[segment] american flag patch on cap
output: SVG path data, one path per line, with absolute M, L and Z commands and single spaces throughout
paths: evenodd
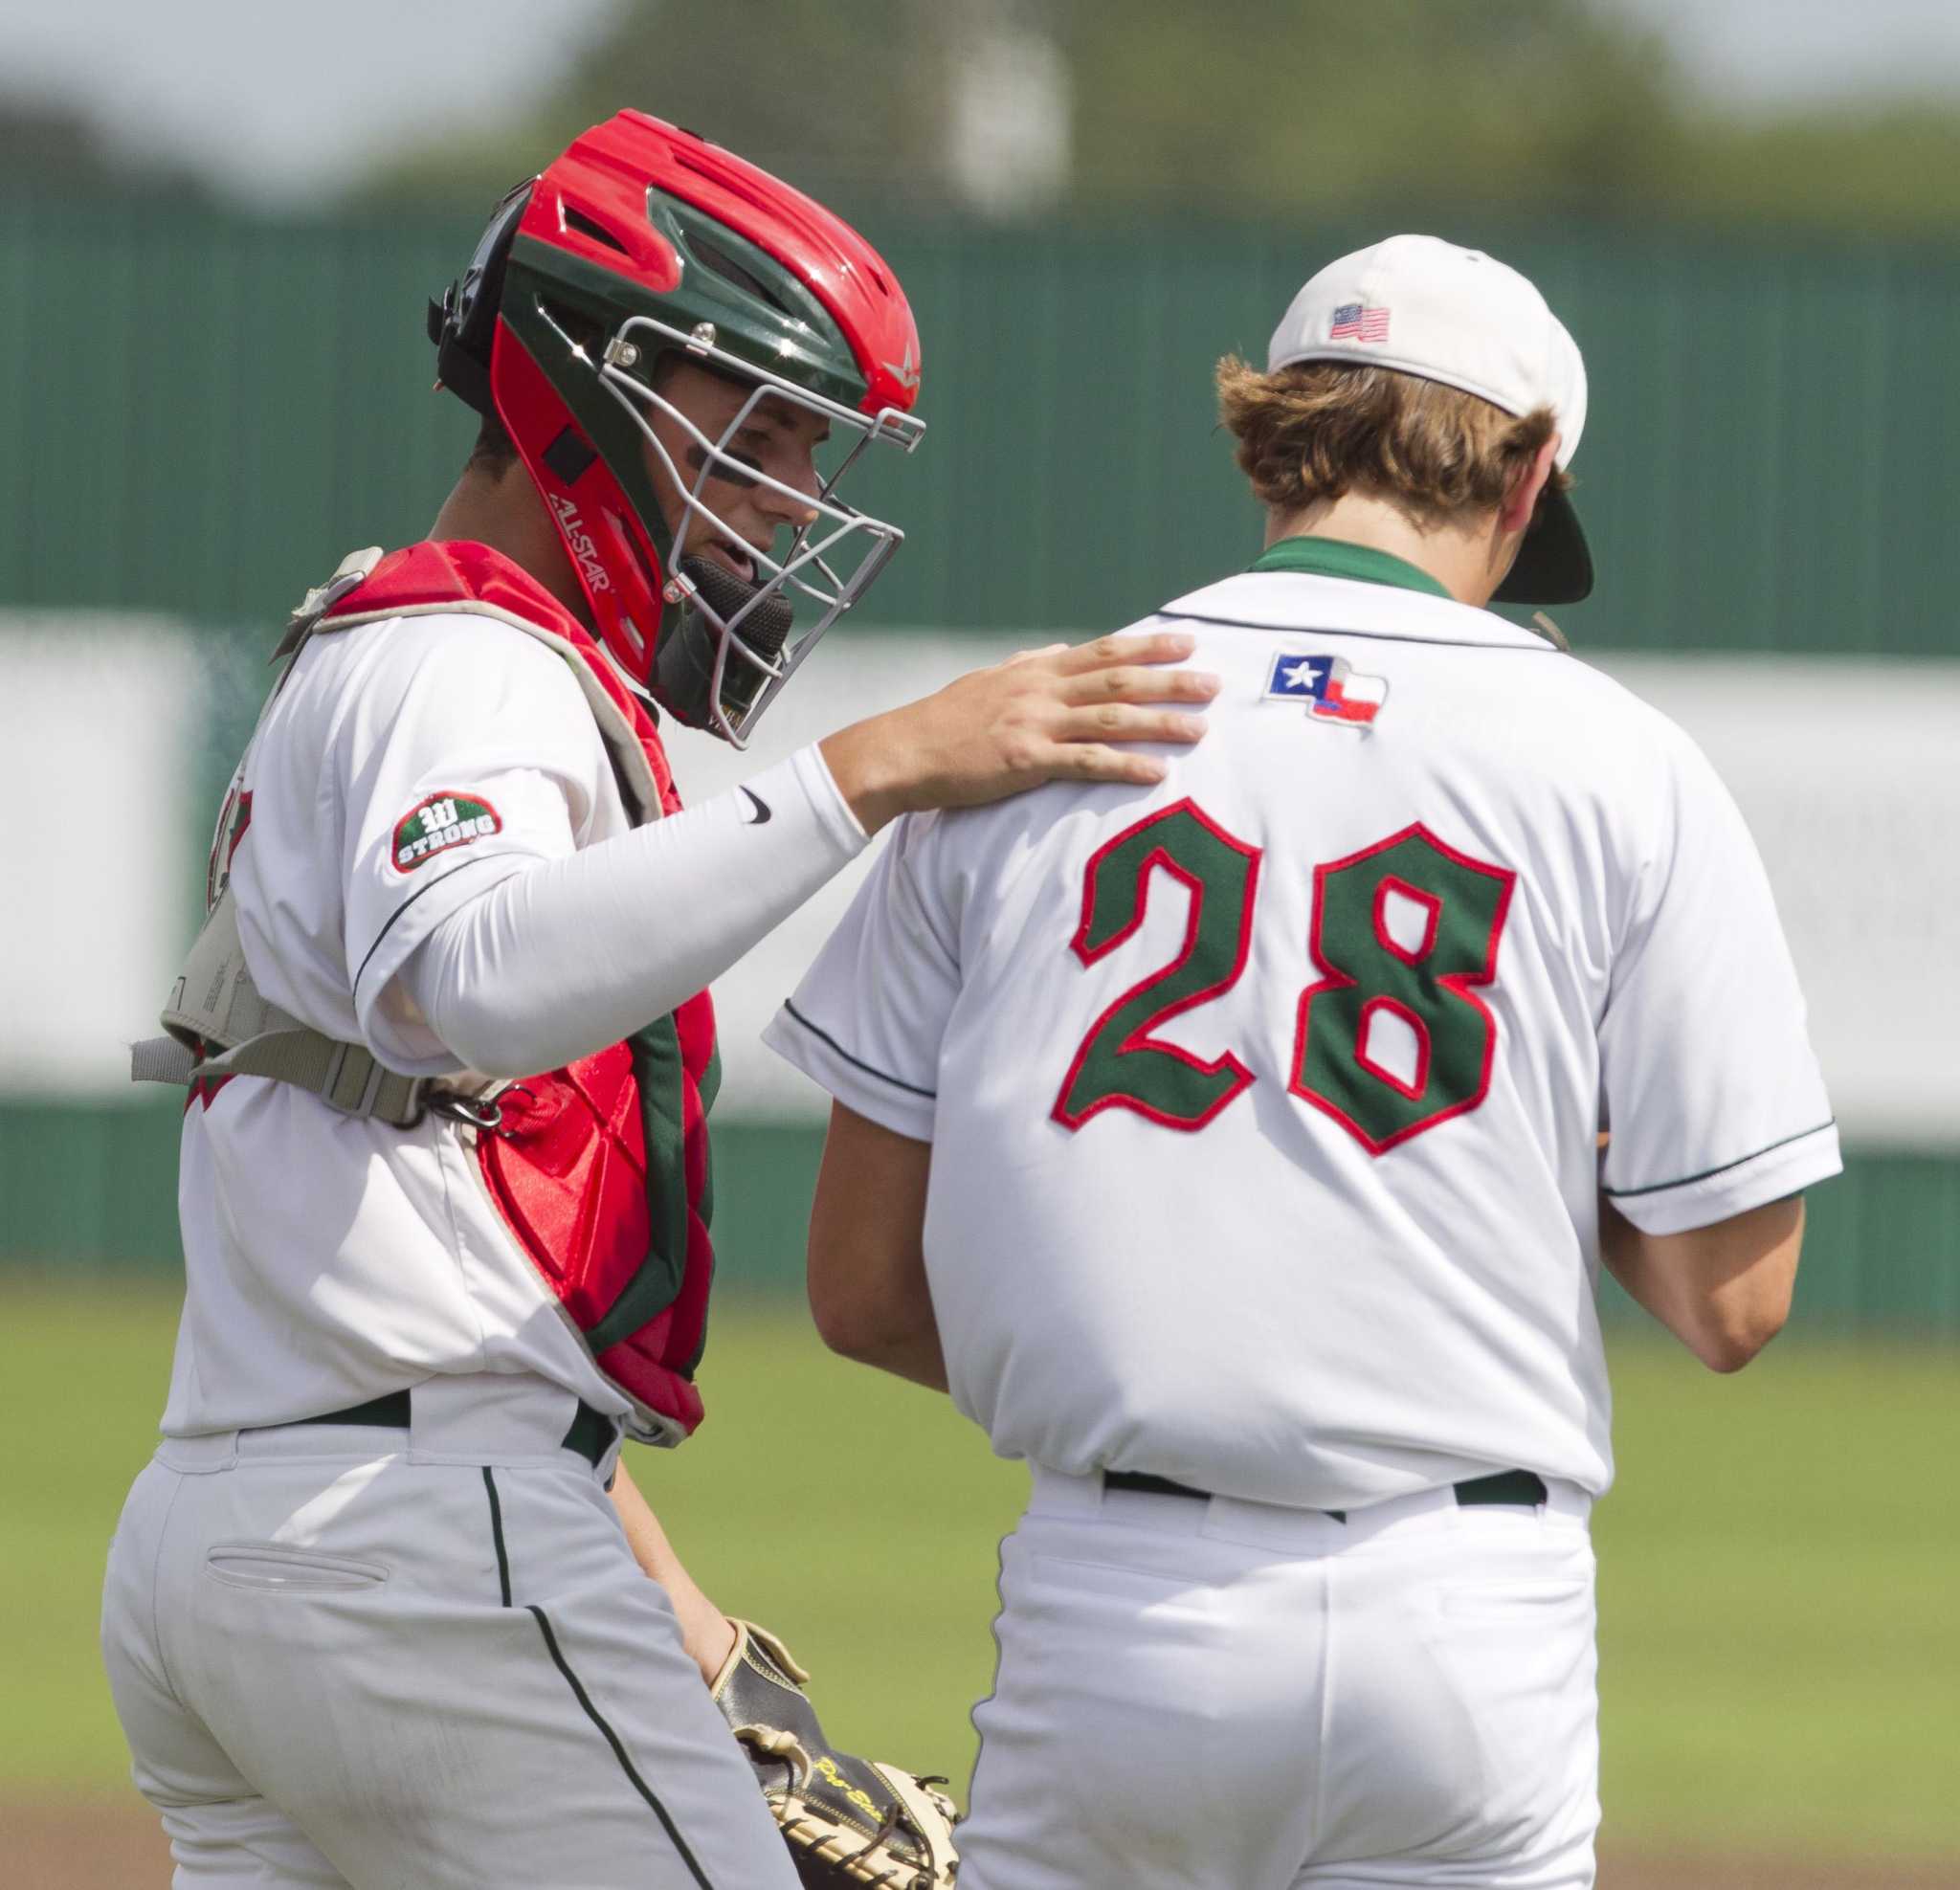
M 1359 302 L 1348 302 L 1338 307 L 1333 311 L 1328 339 L 1355 339 L 1365 343 L 1379 343 L 1388 340 L 1391 311 L 1385 307 L 1366 306 Z

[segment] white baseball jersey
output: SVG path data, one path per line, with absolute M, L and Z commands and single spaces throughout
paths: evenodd
M 1155 789 L 1055 787 L 992 808 L 906 819 L 768 1040 L 856 1112 L 933 1146 L 924 1254 L 954 1401 L 1009 1455 L 1064 1473 L 1134 1469 L 1235 1497 L 1313 1508 L 1353 1507 L 1500 1469 L 1524 1468 L 1600 1493 L 1611 1480 L 1608 1389 L 1596 1309 L 1598 1188 L 1639 1228 L 1660 1234 L 1721 1221 L 1838 1171 L 1837 1138 L 1767 881 L 1743 820 L 1706 761 L 1680 730 L 1610 679 L 1492 613 L 1457 604 L 1414 567 L 1353 547 L 1292 540 L 1254 570 L 1187 596 L 1143 626 L 1195 630 L 1194 664 L 1223 675 L 1208 735 Z
M 478 615 L 428 614 L 316 636 L 304 649 L 249 748 L 216 841 L 215 869 L 227 868 L 256 984 L 270 1001 L 335 1038 L 368 1043 L 389 1066 L 414 1076 L 454 1071 L 457 1059 L 383 991 L 414 948 L 441 920 L 506 874 L 631 829 L 593 716 L 564 660 L 523 632 Z M 612 1415 L 628 1406 L 592 1364 L 484 1192 L 470 1149 L 434 1118 L 411 1130 L 340 1115 L 309 1093 L 281 1082 L 235 1078 L 208 1101 L 193 1097 L 184 1123 L 179 1201 L 188 1287 L 164 1429 L 170 1435 L 275 1424 L 355 1405 L 435 1372 L 535 1372 Z

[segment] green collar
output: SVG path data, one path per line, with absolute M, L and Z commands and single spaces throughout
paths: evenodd
M 1405 560 L 1372 548 L 1342 541 L 1298 535 L 1273 544 L 1249 568 L 1249 572 L 1293 571 L 1415 589 L 1449 599 L 1451 592 L 1435 577 Z

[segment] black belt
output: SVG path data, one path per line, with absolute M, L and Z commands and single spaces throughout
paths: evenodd
M 1499 1505 L 1538 1506 L 1546 1502 L 1548 1494 L 1543 1479 L 1535 1473 L 1515 1469 L 1457 1482 L 1452 1488 L 1459 1506 Z M 1211 1493 L 1147 1473 L 1105 1470 L 1102 1475 L 1104 1489 L 1163 1495 L 1210 1501 Z M 1348 1511 L 1331 1509 L 1319 1512 L 1345 1523 Z
M 352 1425 L 408 1429 L 411 1424 L 412 1392 L 404 1389 L 353 1407 L 292 1422 L 301 1424 Z M 620 1423 L 581 1401 L 561 1446 L 577 1452 L 596 1469 L 618 1436 Z

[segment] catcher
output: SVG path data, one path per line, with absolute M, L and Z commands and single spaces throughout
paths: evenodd
M 864 593 L 902 534 L 839 497 L 838 477 L 858 454 L 917 445 L 918 335 L 891 271 L 857 233 L 810 199 L 693 135 L 630 111 L 590 131 L 500 207 L 466 273 L 431 315 L 441 380 L 483 416 L 476 451 L 425 544 L 354 555 L 294 616 L 280 676 L 221 810 L 206 881 L 209 917 L 137 1076 L 189 1084 L 179 1188 L 187 1291 L 161 1449 L 133 1487 L 109 1556 L 104 1652 L 138 1785 L 164 1816 L 182 1890 L 202 1886 L 782 1886 L 839 1882 L 924 1890 L 951 1881 L 950 1806 L 924 1782 L 831 1751 L 780 1642 L 724 1616 L 689 1577 L 618 1458 L 622 1439 L 674 1445 L 694 1431 L 711 1260 L 707 1116 L 719 1079 L 707 984 L 907 810 L 991 800 L 1052 779 L 1150 783 L 1163 761 L 1116 743 L 1190 741 L 1209 682 L 1172 668 L 1192 639 L 1169 634 L 1031 655 L 815 743 L 724 797 L 680 811 L 656 713 L 740 745 L 828 623 Z

